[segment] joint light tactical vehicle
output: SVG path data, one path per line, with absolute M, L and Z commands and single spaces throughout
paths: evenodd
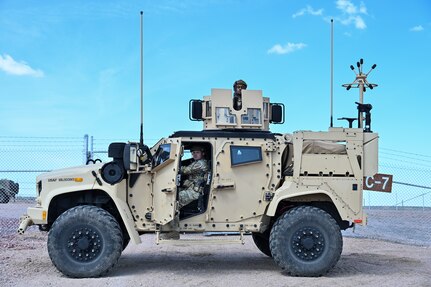
M 392 177 L 385 175 L 374 176 L 378 173 L 378 134 L 371 131 L 370 106 L 358 103 L 358 128 L 352 128 L 353 119 L 349 118 L 350 128 L 334 127 L 325 132 L 297 131 L 292 134 L 271 133 L 269 125 L 284 122 L 284 105 L 272 102 L 258 90 L 242 90 L 242 107 L 238 110 L 233 108 L 232 92 L 228 89 L 211 89 L 211 95 L 190 102 L 189 119 L 203 121 L 203 131 L 178 131 L 160 140 L 151 148 L 139 143 L 111 143 L 108 154 L 113 160 L 105 164 L 101 163 L 48 172 L 37 177 L 37 206 L 28 208 L 27 214 L 22 217 L 19 232 L 24 233 L 27 227 L 34 224 L 48 232 L 48 251 L 53 264 L 64 274 L 71 277 L 95 277 L 106 273 L 115 265 L 130 240 L 135 244 L 141 243 L 141 234 L 154 233 L 156 244 L 174 243 L 179 241 L 162 239 L 162 234 L 178 228 L 182 236 L 187 233 L 232 232 L 238 234 L 238 239 L 215 240 L 210 237 L 178 239 L 189 244 L 209 243 L 213 244 L 244 243 L 244 235 L 251 235 L 259 250 L 271 257 L 288 274 L 298 276 L 319 276 L 329 271 L 339 260 L 343 245 L 341 231 L 354 226 L 366 224 L 366 217 L 362 205 L 364 188 L 390 191 Z M 179 170 L 190 161 L 190 148 L 197 145 L 204 149 L 209 168 L 198 199 L 180 209 L 178 205 L 178 191 L 185 179 Z M 355 82 L 362 93 L 368 83 L 361 70 Z

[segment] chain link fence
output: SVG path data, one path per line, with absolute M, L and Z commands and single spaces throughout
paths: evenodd
M 357 236 L 395 241 L 405 243 L 431 246 L 431 229 L 429 225 L 431 218 L 431 156 L 381 148 L 379 154 L 380 158 L 379 173 L 393 174 L 394 182 L 391 193 L 384 193 L 365 190 L 363 200 L 364 209 L 369 217 L 368 226 L 355 228 L 344 232 L 346 236 Z M 128 142 L 123 139 L 98 139 L 87 135 L 80 137 L 0 137 L 0 236 L 16 233 L 19 217 L 26 212 L 26 208 L 33 205 L 36 190 L 35 179 L 38 174 L 57 169 L 85 164 L 89 161 L 99 159 L 103 162 L 109 161 L 107 149 L 111 142 Z M 146 139 L 146 144 L 151 145 L 158 140 L 152 139 Z
M 391 193 L 386 193 L 371 191 L 364 191 L 363 202 L 364 209 L 368 216 L 368 223 L 366 227 L 359 226 L 352 230 L 346 231 L 344 235 L 372 238 L 410 244 L 426 246 L 431 246 L 431 228 L 430 224 L 431 216 L 431 156 L 384 148 L 380 148 L 379 153 L 379 173 L 388 174 L 393 174 L 393 184 Z

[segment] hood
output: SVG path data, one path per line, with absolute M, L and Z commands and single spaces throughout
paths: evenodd
M 44 173 L 37 176 L 37 181 L 42 181 L 46 179 L 56 178 L 73 177 L 78 177 L 89 173 L 94 170 L 98 173 L 98 170 L 102 167 L 104 163 L 96 163 L 98 164 L 85 165 L 54 170 L 50 172 Z

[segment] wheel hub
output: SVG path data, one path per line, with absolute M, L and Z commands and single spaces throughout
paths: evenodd
M 319 230 L 315 228 L 309 227 L 305 227 L 296 231 L 293 236 L 292 244 L 291 248 L 295 255 L 299 258 L 303 260 L 310 261 L 314 260 L 318 258 L 322 255 L 325 245 L 325 241 L 323 236 Z
M 85 237 L 81 238 L 80 238 L 77 243 L 78 248 L 81 248 L 79 249 L 84 250 L 88 248 L 89 246 L 89 240 Z
M 75 229 L 71 234 L 68 240 L 67 245 L 67 250 L 70 256 L 74 259 L 81 262 L 87 262 L 91 261 L 97 257 L 101 252 L 103 245 L 101 240 L 101 236 L 98 231 L 91 228 L 85 227 L 81 227 Z
M 301 243 L 304 247 L 305 249 L 310 250 L 312 247 L 313 249 L 314 243 L 313 239 L 309 237 L 306 237 L 301 239 Z

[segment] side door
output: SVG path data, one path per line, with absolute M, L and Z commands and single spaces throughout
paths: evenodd
M 167 139 L 167 142 L 160 145 L 154 156 L 154 159 L 152 171 L 152 189 L 153 205 L 152 203 L 153 211 L 153 220 L 157 223 L 163 225 L 169 222 L 174 218 L 177 193 L 177 179 L 178 169 L 181 151 L 181 145 L 178 139 Z
M 266 207 L 264 201 L 264 193 L 270 189 L 272 170 L 274 168 L 271 160 L 272 154 L 266 150 L 266 142 L 258 139 L 246 143 L 242 140 L 235 138 L 226 141 L 217 147 L 214 161 L 222 164 L 215 165 L 215 175 L 213 182 L 213 195 L 210 199 L 210 203 L 209 218 L 212 218 L 214 222 L 237 222 L 262 215 Z

